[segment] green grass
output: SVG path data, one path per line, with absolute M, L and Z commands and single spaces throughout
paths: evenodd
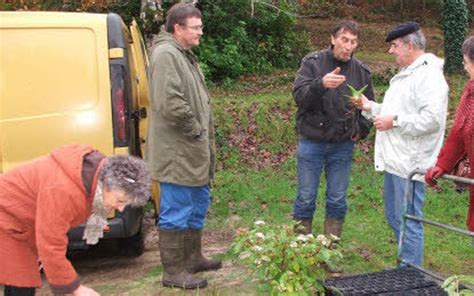
M 296 190 L 295 162 L 293 157 L 278 170 L 250 170 L 236 174 L 229 172 L 219 172 L 215 181 L 213 193 L 214 199 L 208 224 L 209 228 L 227 228 L 250 227 L 255 220 L 263 220 L 273 224 L 291 224 L 292 203 Z M 397 246 L 394 242 L 392 233 L 384 218 L 382 189 L 383 175 L 373 171 L 372 164 L 365 162 L 354 162 L 348 198 L 350 204 L 342 237 L 345 259 L 344 263 L 346 272 L 351 274 L 382 270 L 396 265 Z M 425 268 L 447 275 L 454 274 L 473 274 L 474 255 L 469 238 L 426 226 Z M 464 223 L 468 203 L 466 194 L 460 196 L 451 189 L 446 189 L 439 193 L 428 191 L 424 213 L 427 218 L 465 228 Z M 318 208 L 314 221 L 314 231 L 321 234 L 324 217 L 324 193 L 325 184 L 323 180 L 319 191 Z M 451 184 L 445 184 L 449 188 Z

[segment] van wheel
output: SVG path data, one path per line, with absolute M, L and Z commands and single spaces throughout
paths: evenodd
M 143 226 L 140 226 L 140 230 L 134 235 L 130 237 L 126 238 L 119 239 L 118 245 L 119 244 L 120 255 L 128 257 L 137 257 L 143 254 L 145 249 L 144 239 Z

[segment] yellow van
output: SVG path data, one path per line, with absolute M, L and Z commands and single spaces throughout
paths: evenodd
M 0 174 L 23 162 L 48 153 L 54 148 L 65 144 L 76 143 L 90 144 L 107 155 L 123 153 L 141 156 L 146 130 L 146 111 L 149 104 L 146 70 L 148 63 L 146 52 L 141 35 L 135 22 L 128 28 L 117 14 L 99 14 L 56 12 L 0 12 Z M 118 238 L 124 252 L 131 256 L 143 253 L 143 239 L 141 228 L 143 209 L 128 209 L 122 213 L 117 213 L 109 221 L 109 229 L 104 238 Z M 70 250 L 87 248 L 82 238 L 83 227 L 69 230 Z

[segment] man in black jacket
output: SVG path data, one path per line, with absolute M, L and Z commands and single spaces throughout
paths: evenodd
M 324 169 L 327 181 L 326 196 L 326 218 L 324 228 L 325 234 L 331 234 L 340 237 L 344 220 L 347 210 L 346 192 L 348 187 L 354 147 L 355 142 L 366 137 L 370 130 L 372 124 L 362 116 L 353 103 L 346 95 L 350 95 L 348 84 L 358 90 L 367 85 L 364 95 L 373 101 L 374 96 L 370 73 L 366 66 L 356 59 L 352 55 L 358 44 L 359 26 L 355 21 L 343 20 L 337 24 L 331 34 L 331 48 L 309 54 L 303 58 L 294 83 L 293 95 L 298 107 L 297 116 L 297 126 L 299 137 L 297 153 L 298 192 L 293 207 L 293 215 L 295 220 L 301 222 L 296 231 L 305 234 L 312 233 L 312 221 L 316 206 L 316 198 L 322 170 Z

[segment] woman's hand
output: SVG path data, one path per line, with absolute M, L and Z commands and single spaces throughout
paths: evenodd
M 425 176 L 425 180 L 428 185 L 432 187 L 436 186 L 437 182 L 436 179 L 440 178 L 441 176 L 445 174 L 445 171 L 441 168 L 437 166 L 435 166 L 427 170 Z
M 91 288 L 81 285 L 71 294 L 74 296 L 99 296 L 100 294 L 96 292 L 96 291 Z

